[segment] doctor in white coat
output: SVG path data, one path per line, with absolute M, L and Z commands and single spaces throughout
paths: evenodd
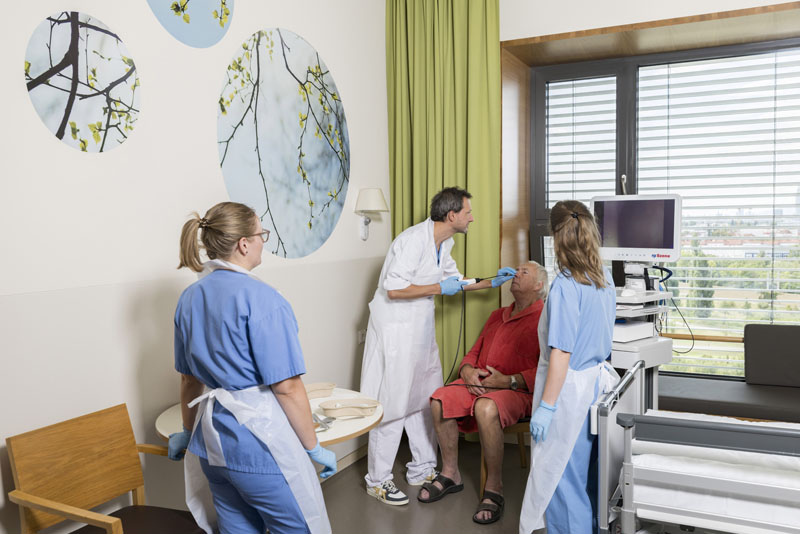
M 514 276 L 514 269 L 502 268 L 494 279 L 467 285 L 452 258 L 453 235 L 466 232 L 473 219 L 469 192 L 456 187 L 448 187 L 436 194 L 431 203 L 430 218 L 403 231 L 391 244 L 380 275 L 376 292 L 370 304 L 370 316 L 365 344 L 360 388 L 363 393 L 379 400 L 384 407 L 384 416 L 381 424 L 370 432 L 368 454 L 368 473 L 365 478 L 368 494 L 389 505 L 408 504 L 408 497 L 393 484 L 392 469 L 403 431 L 408 435 L 412 459 L 407 465 L 407 480 L 410 485 L 420 485 L 436 477 L 436 444 L 428 398 L 443 382 L 435 335 L 434 295 L 453 295 L 460 291 L 497 287 Z

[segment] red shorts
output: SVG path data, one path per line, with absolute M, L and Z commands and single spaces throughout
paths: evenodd
M 488 398 L 494 401 L 498 408 L 500 423 L 502 428 L 515 424 L 523 417 L 531 417 L 532 395 L 526 392 L 507 389 L 501 390 L 489 390 L 483 395 L 479 397 L 471 394 L 465 386 L 448 385 L 438 389 L 431 395 L 431 399 L 438 399 L 442 402 L 443 417 L 447 419 L 456 418 L 458 422 L 458 427 L 461 432 L 469 433 L 478 431 L 477 423 L 474 417 L 474 403 L 479 398 Z M 452 384 L 464 384 L 463 380 L 457 379 Z

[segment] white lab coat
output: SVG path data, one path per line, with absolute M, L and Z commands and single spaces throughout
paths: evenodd
M 569 460 L 581 429 L 595 397 L 595 386 L 597 382 L 599 395 L 613 388 L 620 378 L 607 361 L 603 363 L 580 371 L 569 369 L 557 401 L 558 408 L 554 415 L 548 431 L 547 439 L 538 443 L 532 443 L 531 467 L 523 500 L 519 530 L 519 534 L 528 534 L 545 526 L 544 515 Z M 532 405 L 534 412 L 540 404 L 547 376 L 551 349 L 548 344 L 548 326 L 547 307 L 545 307 L 539 322 L 538 332 L 540 346 L 542 350 L 536 375 Z
M 208 462 L 213 466 L 226 466 L 218 432 L 212 425 L 214 403 L 219 402 L 234 415 L 238 422 L 246 427 L 261 441 L 266 445 L 279 467 L 297 503 L 312 534 L 331 534 L 331 529 L 317 474 L 305 450 L 269 386 L 257 386 L 237 391 L 227 391 L 221 388 L 208 391 L 190 403 L 190 407 L 199 404 L 198 415 L 193 432 L 202 431 L 205 443 Z M 199 526 L 209 534 L 216 531 L 216 515 L 209 486 L 197 456 L 187 451 L 184 463 L 187 505 Z M 256 277 L 240 267 L 221 260 L 214 260 L 206 263 L 200 278 L 220 268 L 238 271 Z
M 451 276 L 463 278 L 450 254 L 454 243 L 452 237 L 442 243 L 438 262 L 433 233 L 434 223 L 430 218 L 400 233 L 392 243 L 384 263 L 373 300 L 369 303 L 370 315 L 363 359 L 360 391 L 380 401 L 384 409 L 384 421 L 390 422 L 429 407 L 429 396 L 444 383 L 435 338 L 434 307 L 433 297 L 390 300 L 386 291 L 402 289 L 412 285 L 427 285 L 437 283 Z

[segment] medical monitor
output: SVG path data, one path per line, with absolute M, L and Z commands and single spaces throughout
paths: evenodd
M 681 253 L 681 197 L 674 195 L 623 195 L 592 198 L 592 204 L 601 237 L 601 255 L 603 259 L 653 263 L 678 261 Z

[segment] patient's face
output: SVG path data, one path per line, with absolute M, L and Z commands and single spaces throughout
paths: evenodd
M 530 263 L 525 263 L 517 266 L 517 273 L 511 283 L 511 292 L 516 296 L 527 295 L 541 291 L 542 283 L 537 280 L 537 270 L 535 265 Z

